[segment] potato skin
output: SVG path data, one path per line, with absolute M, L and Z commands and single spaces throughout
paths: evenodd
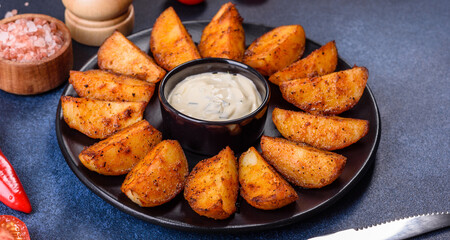
M 176 140 L 164 140 L 154 147 L 127 175 L 122 185 L 121 190 L 125 194 L 134 202 L 143 207 L 154 207 L 168 202 L 183 190 L 186 178 L 188 175 L 188 163 L 182 148 Z
M 339 114 L 352 108 L 360 99 L 364 91 L 368 77 L 368 70 L 364 67 L 356 67 L 356 66 L 351 69 L 333 73 L 319 77 L 298 79 L 281 83 L 280 88 L 283 98 L 290 103 L 307 112 L 315 114 L 330 115 Z
M 334 72 L 336 68 L 338 60 L 338 54 L 336 46 L 335 41 L 331 41 L 320 48 L 313 51 L 311 54 L 304 58 L 299 60 L 277 72 L 273 74 L 269 77 L 269 81 L 279 86 L 281 82 L 302 78 L 308 78 L 312 77 L 325 75 Z
M 211 57 L 233 59 L 231 60 L 242 61 L 245 49 L 245 33 L 242 24 L 243 19 L 239 14 L 234 4 L 229 2 L 224 4 L 216 14 L 208 25 L 204 28 L 198 48 L 201 56 L 204 58 Z
M 100 69 L 109 70 L 118 73 L 131 76 L 152 83 L 159 82 L 164 76 L 166 72 L 154 62 L 155 61 L 137 46 L 118 31 L 116 31 L 109 37 L 108 37 L 100 47 L 98 51 L 98 65 Z
M 143 115 L 146 104 L 145 102 L 119 102 L 95 100 L 96 99 L 79 98 L 68 96 L 61 96 L 61 103 L 64 119 L 70 128 L 76 129 L 89 137 L 99 139 L 103 139 L 126 127 L 131 125 L 143 119 Z
M 342 172 L 346 162 L 346 157 L 335 153 L 322 150 L 311 147 L 305 144 L 297 143 L 281 138 L 274 138 L 266 136 L 261 137 L 261 147 L 264 158 L 280 173 L 290 182 L 298 186 L 306 188 L 321 188 L 330 184 L 337 179 Z
M 259 71 L 263 76 L 269 76 L 293 63 L 301 57 L 305 48 L 305 34 L 302 26 L 298 25 L 287 25 L 278 27 L 266 33 L 254 41 L 247 49 L 244 54 L 243 62 Z
M 110 101 L 126 101 L 149 102 L 154 92 L 155 84 L 140 80 L 129 76 L 116 74 L 102 70 L 89 70 L 84 72 L 78 71 L 70 71 L 69 83 L 71 83 L 79 96 L 82 97 Z
M 253 207 L 265 210 L 271 210 L 280 208 L 289 204 L 297 200 L 298 199 L 298 195 L 294 189 L 290 186 L 288 182 L 281 177 L 263 158 L 254 147 L 250 147 L 250 149 L 242 154 L 239 159 L 239 182 L 241 186 L 240 191 L 240 195 Z
M 193 41 L 173 8 L 169 7 L 159 16 L 155 22 L 151 33 L 150 42 L 150 49 L 157 63 L 168 71 L 185 62 L 200 58 L 200 55 Z
M 142 120 L 134 124 L 93 145 L 86 148 L 79 154 L 79 158 L 83 165 L 87 167 L 90 170 L 105 175 L 120 175 L 128 173 L 138 162 L 146 156 L 148 152 L 162 140 L 162 133 L 149 124 L 146 120 Z
M 272 120 L 279 132 L 286 138 L 292 141 L 305 143 L 317 148 L 328 150 L 342 149 L 358 141 L 368 133 L 369 127 L 369 121 L 365 120 L 349 118 L 345 118 L 334 116 L 327 116 L 313 115 L 306 113 L 286 110 L 278 108 L 275 108 L 272 113 Z
M 200 215 L 215 219 L 225 219 L 231 216 L 236 210 L 235 202 L 236 202 L 239 190 L 237 162 L 233 152 L 228 146 L 215 156 L 201 161 L 196 165 L 187 178 L 184 193 L 184 197 L 188 202 L 192 209 Z

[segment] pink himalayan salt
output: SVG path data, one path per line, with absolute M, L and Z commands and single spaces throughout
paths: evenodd
M 0 58 L 20 62 L 31 62 L 41 60 L 49 57 L 59 50 L 63 44 L 63 33 L 59 30 L 57 28 L 56 24 L 40 18 L 27 18 L 25 19 L 17 19 L 16 21 L 3 24 L 0 25 Z
M 14 16 L 18 14 L 18 10 L 16 9 L 12 9 L 14 10 L 9 11 L 5 14 L 4 18 L 6 18 Z

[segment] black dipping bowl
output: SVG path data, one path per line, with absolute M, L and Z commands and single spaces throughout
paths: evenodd
M 163 133 L 165 138 L 178 140 L 184 149 L 190 151 L 200 154 L 209 156 L 216 155 L 219 151 L 228 146 L 235 152 L 241 152 L 248 149 L 262 135 L 267 115 L 268 104 L 270 97 L 270 88 L 265 78 L 254 69 L 242 63 L 228 59 L 216 58 L 203 58 L 205 59 L 194 60 L 183 64 L 170 71 L 161 82 L 159 88 L 159 99 L 161 103 L 161 109 L 163 124 Z M 254 111 L 245 116 L 236 119 L 224 121 L 214 121 L 197 119 L 186 115 L 173 108 L 167 101 L 167 97 L 175 86 L 178 83 L 189 76 L 208 72 L 219 72 L 238 73 L 252 80 L 261 96 L 262 104 Z

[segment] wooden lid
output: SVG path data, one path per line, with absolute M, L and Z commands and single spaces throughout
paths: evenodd
M 125 35 L 129 35 L 132 31 L 134 26 L 134 20 L 135 14 L 133 5 L 130 5 L 127 12 L 123 15 L 111 20 L 103 21 L 94 21 L 83 19 L 78 17 L 67 9 L 66 8 L 65 15 L 65 22 L 71 33 L 73 39 L 78 42 L 86 45 L 93 46 L 100 46 L 104 41 L 108 37 L 116 30 L 120 32 Z

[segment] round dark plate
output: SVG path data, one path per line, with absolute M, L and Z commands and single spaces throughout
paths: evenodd
M 68 127 L 63 118 L 61 108 L 61 103 L 58 104 L 56 118 L 56 131 L 59 144 L 68 165 L 80 180 L 97 195 L 120 210 L 131 215 L 153 223 L 169 227 L 185 230 L 217 232 L 234 232 L 251 231 L 278 227 L 298 221 L 317 213 L 328 207 L 341 197 L 360 180 L 372 163 L 379 140 L 380 126 L 379 112 L 372 92 L 367 86 L 364 93 L 356 106 L 340 116 L 370 120 L 370 128 L 368 134 L 358 142 L 346 148 L 336 152 L 349 158 L 341 176 L 333 183 L 321 189 L 309 189 L 295 188 L 300 197 L 296 202 L 277 210 L 265 211 L 254 208 L 245 202 L 242 198 L 238 198 L 238 211 L 228 219 L 219 221 L 200 216 L 192 210 L 181 194 L 171 201 L 161 206 L 150 208 L 143 208 L 132 202 L 121 192 L 120 188 L 125 176 L 104 176 L 91 171 L 86 168 L 80 163 L 78 156 L 84 147 L 89 146 L 98 141 L 90 138 L 75 130 Z M 265 126 L 264 136 L 282 137 L 271 121 L 271 113 L 274 107 L 296 110 L 294 106 L 285 101 L 276 85 L 271 84 L 272 96 Z M 162 122 L 160 108 L 156 92 L 147 107 L 144 116 L 153 126 L 162 131 Z M 271 27 L 248 24 L 244 24 L 247 46 L 258 37 L 271 30 Z M 149 53 L 149 41 L 151 28 L 128 37 L 145 52 Z M 195 42 L 199 42 L 202 32 L 208 21 L 183 22 Z M 196 162 L 208 157 L 185 151 L 191 170 Z M 307 39 L 304 57 L 321 45 Z M 81 71 L 98 68 L 96 55 L 84 65 Z M 68 84 L 61 95 L 77 96 L 72 86 Z M 350 65 L 339 59 L 336 71 L 349 69 Z M 256 148 L 260 150 L 258 143 Z

